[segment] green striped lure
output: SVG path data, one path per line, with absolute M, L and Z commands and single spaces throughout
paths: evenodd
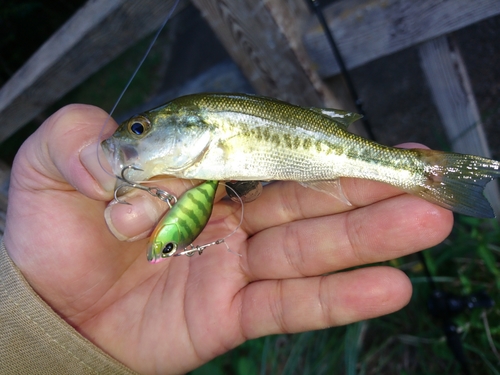
M 213 242 L 198 246 L 194 246 L 192 243 L 204 229 L 208 222 L 212 212 L 218 181 L 213 180 L 209 180 L 191 189 L 184 193 L 164 216 L 156 227 L 151 236 L 148 245 L 147 258 L 149 262 L 156 263 L 166 258 L 183 255 L 191 256 L 196 253 L 201 254 L 205 248 L 211 246 L 223 243 L 226 237 Z M 179 248 L 183 251 L 177 252 Z
M 214 180 L 209 180 L 191 189 L 184 193 L 160 221 L 151 236 L 148 245 L 147 258 L 149 262 L 155 263 L 172 256 L 176 253 L 178 249 L 186 249 L 195 240 L 205 227 L 211 215 L 213 207 L 216 190 L 219 182 Z

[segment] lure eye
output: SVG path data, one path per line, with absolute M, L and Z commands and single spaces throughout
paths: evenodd
M 177 248 L 178 247 L 176 243 L 172 242 L 168 242 L 163 249 L 161 254 L 162 258 L 170 257 L 176 252 Z
M 133 136 L 137 137 L 141 137 L 147 133 L 151 127 L 151 125 L 150 121 L 146 118 L 141 116 L 138 116 L 129 121 L 129 125 L 128 127 L 129 131 Z

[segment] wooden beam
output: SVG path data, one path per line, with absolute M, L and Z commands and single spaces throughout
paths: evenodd
M 229 0 L 193 0 L 228 52 L 258 93 L 274 97 L 300 105 L 341 107 L 340 103 L 322 82 L 312 67 L 301 40 L 302 28 L 302 21 L 307 18 L 308 10 L 304 0 L 243 0 L 239 1 Z
M 87 2 L 67 23 L 60 28 L 0 90 L 0 142 L 32 119 L 48 106 L 68 92 L 140 39 L 157 29 L 173 6 L 175 0 L 147 0 L 137 1 L 115 0 L 93 0 Z M 186 4 L 187 0 L 182 0 L 181 5 Z M 178 6 L 177 11 L 184 6 Z
M 428 85 L 451 144 L 453 151 L 461 153 L 478 155 L 491 158 L 491 153 L 485 136 L 479 111 L 475 99 L 465 65 L 458 46 L 453 39 L 443 36 L 424 43 L 419 48 L 422 68 L 426 77 Z M 485 190 L 486 195 L 490 201 L 497 216 L 500 217 L 500 196 L 497 180 L 488 184 Z
M 429 0 L 342 0 L 325 9 L 325 16 L 348 68 L 352 69 L 376 59 L 390 54 L 411 46 L 449 33 L 485 19 L 500 14 L 500 0 L 455 0 L 451 1 Z M 304 36 L 304 43 L 321 77 L 333 76 L 339 73 L 339 68 L 334 60 L 326 39 L 317 19 L 311 18 L 310 25 Z

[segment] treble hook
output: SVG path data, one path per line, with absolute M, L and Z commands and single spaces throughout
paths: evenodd
M 131 205 L 127 202 L 118 198 L 118 192 L 121 188 L 126 187 L 134 188 L 146 191 L 151 195 L 165 202 L 169 205 L 169 209 L 173 207 L 171 206 L 177 202 L 177 197 L 170 193 L 157 187 L 152 187 L 146 186 L 136 182 L 130 180 L 125 176 L 125 172 L 131 169 L 139 171 L 143 171 L 143 170 L 133 165 L 129 165 L 124 167 L 121 172 L 121 176 L 116 177 L 125 183 L 120 185 L 114 190 L 114 198 L 117 203 Z
M 202 245 L 200 245 L 196 246 L 192 244 L 181 252 L 175 254 L 174 256 L 180 256 L 184 255 L 188 257 L 192 257 L 196 252 L 200 255 L 201 255 L 205 249 L 205 248 L 223 243 L 228 247 L 228 246 L 225 242 L 225 238 L 222 238 L 215 241 Z

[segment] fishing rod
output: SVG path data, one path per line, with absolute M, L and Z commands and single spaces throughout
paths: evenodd
M 323 29 L 335 59 L 340 69 L 342 76 L 359 114 L 363 115 L 361 121 L 370 139 L 376 140 L 372 127 L 367 118 L 366 113 L 363 107 L 363 103 L 359 96 L 355 87 L 351 76 L 349 72 L 331 31 L 325 18 L 322 10 L 322 6 L 318 0 L 306 0 L 311 8 L 313 9 Z

